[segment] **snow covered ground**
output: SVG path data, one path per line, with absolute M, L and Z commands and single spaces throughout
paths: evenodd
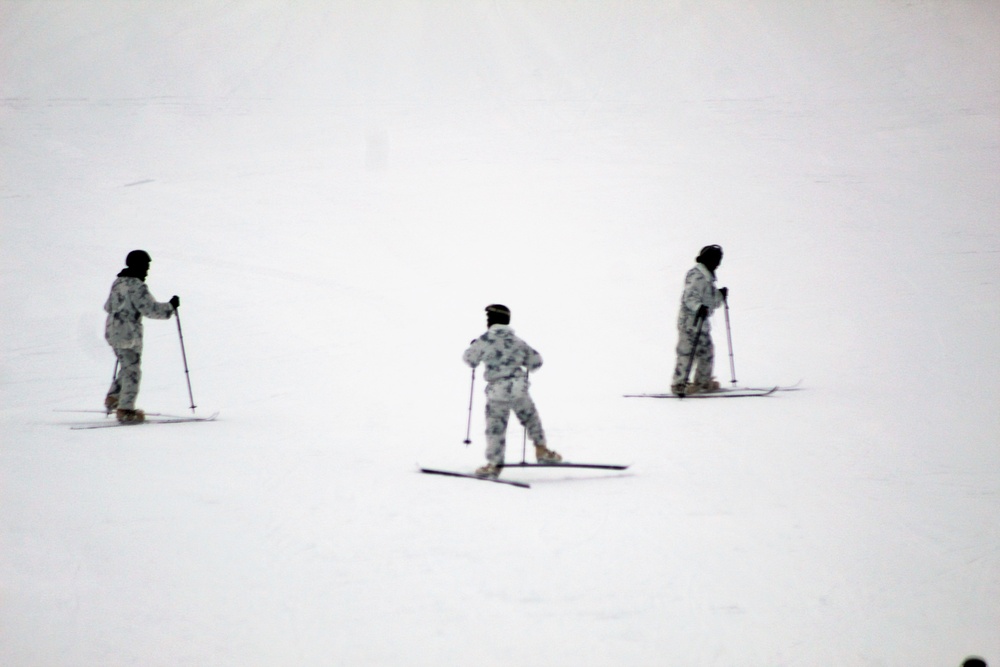
M 941 666 L 977 654 L 1000 665 L 1000 187 L 1000 2 L 967 0 L 589 2 L 176 0 L 168 2 L 0 0 L 0 664 L 11 667 L 324 665 L 629 666 Z M 115 362 L 103 339 L 103 302 L 127 252 L 138 247 L 154 256 L 148 284 L 161 301 L 177 293 L 197 414 L 222 411 L 217 423 L 74 431 L 69 424 L 103 417 L 58 411 L 100 408 Z M 460 354 L 484 326 L 483 306 L 497 300 L 513 308 L 513 327 L 546 358 L 532 388 L 552 446 L 571 460 L 631 463 L 628 473 L 508 469 L 532 489 L 420 475 L 418 464 L 470 470 L 483 461 L 482 383 L 476 385 L 472 447 L 464 447 L 470 376 Z M 742 386 L 802 382 L 805 390 L 764 399 L 685 402 L 621 398 L 624 393 L 665 390 L 673 363 L 674 319 L 683 276 L 702 244 L 726 247 L 719 283 L 729 286 L 736 375 Z M 148 321 L 140 408 L 190 413 L 176 324 Z M 717 376 L 731 380 L 723 317 L 716 315 Z M 508 459 L 520 459 L 522 430 L 511 425 Z

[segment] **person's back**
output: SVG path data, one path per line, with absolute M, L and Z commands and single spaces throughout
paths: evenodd
M 514 330 L 507 325 L 494 323 L 487 331 L 474 341 L 464 356 L 465 361 L 471 365 L 477 364 L 481 361 L 485 367 L 484 376 L 487 382 L 523 376 L 526 370 L 533 371 L 541 367 L 542 363 L 541 355 L 524 341 L 515 335 Z

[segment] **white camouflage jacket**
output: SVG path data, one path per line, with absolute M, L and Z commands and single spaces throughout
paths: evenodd
M 169 319 L 175 310 L 169 302 L 157 302 L 150 292 L 144 281 L 135 277 L 118 277 L 114 282 L 104 308 L 108 315 L 106 320 L 105 337 L 111 347 L 122 349 L 133 349 L 141 351 L 143 334 L 142 316 L 157 319 Z
M 485 367 L 484 377 L 488 383 L 524 377 L 527 371 L 534 371 L 542 366 L 542 359 L 540 354 L 515 335 L 513 330 L 507 325 L 495 324 L 479 337 L 473 341 L 462 357 L 466 364 L 474 368 L 482 361 Z
M 708 306 L 709 316 L 723 303 L 722 293 L 715 286 L 716 276 L 699 262 L 686 274 L 685 285 L 681 300 L 677 323 L 680 329 L 694 329 L 696 313 L 702 305 Z M 710 332 L 712 323 L 706 318 L 702 328 L 702 332 Z

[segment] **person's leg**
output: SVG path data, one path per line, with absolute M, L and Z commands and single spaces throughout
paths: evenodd
M 714 359 L 714 346 L 710 333 L 703 332 L 694 351 L 695 363 L 694 377 L 692 381 L 697 391 L 713 391 L 719 389 L 719 383 L 713 379 Z
M 499 466 L 503 464 L 505 457 L 506 434 L 511 406 L 510 402 L 493 399 L 488 399 L 486 405 L 486 432 L 487 444 L 486 457 L 489 463 Z
M 118 351 L 112 348 L 115 354 L 117 362 L 116 363 L 115 375 L 106 395 L 105 402 L 105 408 L 109 413 L 117 409 L 120 401 L 121 384 L 120 380 L 121 370 L 121 363 Z
M 521 397 L 513 403 L 513 410 L 519 421 L 527 431 L 528 436 L 535 445 L 540 445 L 544 446 L 546 443 L 546 438 L 539 414 L 533 401 L 529 395 L 526 395 Z
M 525 427 L 528 436 L 534 444 L 537 461 L 541 463 L 550 463 L 562 461 L 561 455 L 547 447 L 546 437 L 542 426 L 539 414 L 533 401 L 526 392 L 513 403 L 513 409 L 520 423 Z
M 692 363 L 693 352 L 692 339 L 696 333 L 696 329 L 686 327 L 678 326 L 678 340 L 676 348 L 676 361 L 671 383 L 671 391 L 676 394 L 682 394 L 686 392 L 687 376 Z
M 134 411 L 141 379 L 141 354 L 138 350 L 126 349 L 117 350 L 120 365 L 117 381 L 120 387 L 118 409 Z

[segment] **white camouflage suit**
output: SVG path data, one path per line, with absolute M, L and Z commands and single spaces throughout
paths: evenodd
M 485 365 L 486 395 L 486 431 L 487 445 L 486 458 L 491 464 L 502 465 L 505 459 L 505 442 L 509 413 L 513 410 L 518 419 L 527 430 L 528 436 L 536 445 L 545 445 L 546 440 L 539 415 L 529 393 L 528 372 L 536 370 L 542 366 L 542 359 L 540 354 L 515 335 L 509 325 L 495 324 L 473 342 L 463 355 L 463 360 L 474 369 L 481 361 Z
M 175 310 L 169 302 L 157 302 L 142 279 L 135 277 L 119 276 L 114 282 L 104 308 L 108 315 L 106 321 L 105 338 L 114 351 L 119 361 L 119 370 L 107 394 L 118 397 L 118 409 L 134 410 L 141 377 L 141 358 L 143 342 L 143 316 L 155 319 L 169 319 Z
M 716 276 L 702 264 L 698 262 L 686 275 L 677 321 L 678 339 L 676 350 L 677 357 L 671 385 L 674 390 L 683 389 L 686 374 L 690 364 L 694 371 L 691 381 L 694 385 L 704 387 L 712 380 L 714 360 L 714 346 L 711 336 L 711 323 L 707 317 L 702 324 L 701 334 L 696 345 L 694 340 L 698 327 L 695 316 L 702 305 L 707 306 L 709 317 L 723 302 L 723 295 L 715 285 Z

